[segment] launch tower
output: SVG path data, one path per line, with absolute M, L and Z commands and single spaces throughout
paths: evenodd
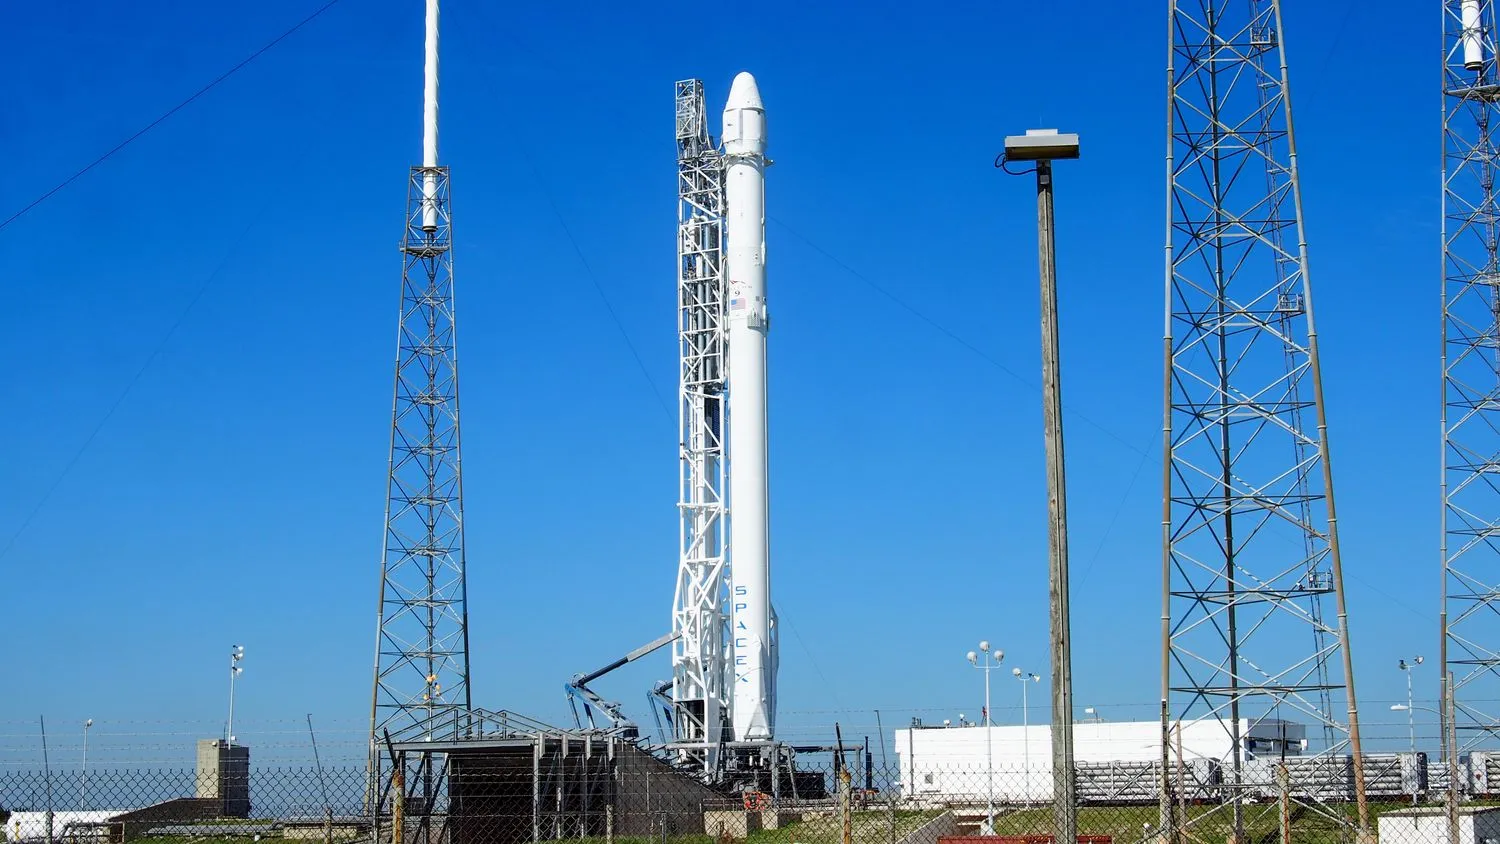
M 725 600 L 727 585 L 726 451 L 724 437 L 727 356 L 723 237 L 724 165 L 709 133 L 702 80 L 692 79 L 676 83 L 676 133 L 678 156 L 678 291 L 680 466 L 680 552 L 672 628 L 680 635 L 672 647 L 672 745 L 679 759 L 712 771 L 717 769 L 719 748 L 725 737 L 729 709 L 726 691 L 727 623 Z

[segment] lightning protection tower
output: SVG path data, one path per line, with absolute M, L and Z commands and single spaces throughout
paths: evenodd
M 694 79 L 676 83 L 676 135 L 678 154 L 678 326 L 681 369 L 679 387 L 680 435 L 680 556 L 673 611 L 673 630 L 681 635 L 673 644 L 671 700 L 672 745 L 680 762 L 714 772 L 719 764 L 718 751 L 728 719 L 725 663 L 727 657 L 725 471 L 726 314 L 722 246 L 724 203 L 724 163 L 709 134 L 702 81 Z
M 457 363 L 448 168 L 437 164 L 437 86 L 438 0 L 427 0 L 423 163 L 410 169 L 404 236 L 399 247 L 403 258 L 384 548 L 381 571 L 370 737 L 373 769 L 379 770 L 378 741 L 384 733 L 424 724 L 434 729 L 460 720 L 436 716 L 466 712 L 470 707 L 468 642 Z
M 1163 823 L 1244 841 L 1248 813 L 1259 812 L 1243 766 L 1251 728 L 1268 719 L 1296 721 L 1328 735 L 1312 755 L 1326 757 L 1331 782 L 1341 775 L 1340 756 L 1353 754 L 1359 833 L 1369 831 L 1321 382 L 1279 2 L 1275 0 L 1174 0 L 1170 10 L 1168 172 L 1162 598 Z M 1173 817 L 1169 717 L 1217 719 L 1235 748 L 1224 775 L 1231 799 L 1206 813 Z M 1336 600 L 1338 624 L 1326 624 L 1318 601 L 1328 594 Z M 1342 823 L 1342 816 L 1315 803 L 1309 809 Z M 1336 692 L 1347 712 L 1332 711 Z
M 1495 193 L 1500 157 L 1495 136 L 1500 124 L 1500 81 L 1497 77 L 1494 3 L 1477 0 L 1444 0 L 1443 314 L 1443 556 L 1442 676 L 1453 676 L 1454 731 L 1462 751 L 1500 732 L 1500 545 L 1500 407 L 1500 265 L 1497 261 L 1497 240 L 1500 236 L 1500 204 Z M 1449 735 L 1445 714 L 1443 736 Z

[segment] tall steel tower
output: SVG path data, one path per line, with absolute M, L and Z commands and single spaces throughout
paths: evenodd
M 1359 831 L 1369 831 L 1321 382 L 1280 11 L 1278 0 L 1175 0 L 1170 11 L 1169 91 L 1163 528 L 1162 689 L 1164 734 L 1168 717 L 1216 719 L 1237 751 L 1226 762 L 1225 783 L 1236 797 L 1214 811 L 1173 819 L 1169 781 L 1163 785 L 1163 821 L 1181 827 L 1224 829 L 1242 841 L 1254 798 L 1245 770 L 1249 730 L 1267 718 L 1300 722 L 1331 736 L 1314 755 L 1353 755 Z M 1325 623 L 1318 600 L 1331 593 L 1337 605 L 1337 624 Z M 1333 692 L 1344 698 L 1346 713 L 1333 712 Z M 1170 750 L 1163 741 L 1164 778 Z
M 729 713 L 726 685 L 727 638 L 727 541 L 725 499 L 726 289 L 723 258 L 724 163 L 709 133 L 702 81 L 694 79 L 676 83 L 676 134 L 678 154 L 678 329 L 681 366 L 679 388 L 680 434 L 680 556 L 673 614 L 673 631 L 681 634 L 673 646 L 672 714 L 673 744 L 679 759 L 715 771 Z
M 458 719 L 433 718 L 443 713 L 470 709 L 470 696 L 457 363 L 448 168 L 438 165 L 437 109 L 438 0 L 427 0 L 423 162 L 410 170 L 405 228 L 400 248 L 403 259 L 384 549 L 382 562 L 371 720 L 371 755 L 382 732 L 420 724 L 456 723 Z
M 1500 215 L 1496 181 L 1500 166 L 1500 79 L 1497 75 L 1494 4 L 1473 0 L 1444 0 L 1443 325 L 1443 556 L 1442 663 L 1444 676 L 1453 675 L 1454 730 L 1461 748 L 1471 747 L 1500 731 L 1500 487 L 1495 479 L 1500 475 L 1500 263 L 1497 259 Z

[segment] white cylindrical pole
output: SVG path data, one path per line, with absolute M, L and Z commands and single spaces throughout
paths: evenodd
M 1413 688 L 1411 672 L 1411 667 L 1406 668 L 1408 692 L 1407 710 L 1409 726 L 1409 735 L 1410 751 L 1415 755 L 1416 747 L 1414 726 L 1413 697 Z
M 84 726 L 83 740 L 82 769 L 79 801 L 81 810 L 87 810 L 86 796 L 87 776 L 88 772 L 87 765 L 88 744 L 89 732 L 93 722 L 92 719 L 86 719 Z
M 728 426 L 732 659 L 732 729 L 736 741 L 770 740 L 774 733 L 774 661 L 769 586 L 767 404 L 767 332 L 764 190 L 766 138 L 764 107 L 754 77 L 743 72 L 735 78 L 723 115 L 723 141 L 726 160 L 725 189 L 725 230 L 728 291 Z
M 1461 7 L 1462 39 L 1464 63 L 1466 69 L 1473 71 L 1482 70 L 1484 63 L 1483 34 L 1481 0 L 1462 0 Z
M 233 723 L 235 699 L 235 685 L 236 679 L 241 670 L 238 663 L 242 660 L 244 651 L 242 646 L 235 645 L 231 653 L 229 700 L 229 706 L 225 737 L 228 744 L 233 745 L 235 738 L 233 727 Z
M 986 732 L 987 811 L 985 824 L 982 834 L 987 835 L 993 835 L 994 813 L 993 770 L 992 743 L 992 729 L 990 683 L 990 671 L 992 667 L 988 658 L 989 654 L 985 653 L 984 673 L 985 687 L 985 695 L 984 724 Z
M 438 164 L 438 68 L 439 14 L 438 0 L 426 0 L 424 78 L 423 153 L 422 168 L 436 168 Z M 423 176 L 422 228 L 427 231 L 435 231 L 438 226 L 437 203 L 437 173 L 427 172 Z
M 235 680 L 239 670 L 236 666 L 231 666 L 231 674 L 229 700 L 229 709 L 228 718 L 226 726 L 226 739 L 228 744 L 232 745 L 234 741 L 233 725 L 234 707 L 234 700 Z
M 1026 681 L 1030 678 L 1024 673 L 1021 677 L 1023 692 L 1023 763 L 1026 773 L 1026 791 L 1029 799 L 1029 714 Z
M 1413 757 L 1413 764 L 1415 764 L 1416 745 L 1414 724 L 1412 666 L 1408 666 L 1406 670 L 1408 693 L 1407 709 L 1408 719 L 1410 751 Z M 1418 796 L 1417 789 L 1417 778 L 1413 776 L 1412 797 L 1413 805 L 1417 803 Z

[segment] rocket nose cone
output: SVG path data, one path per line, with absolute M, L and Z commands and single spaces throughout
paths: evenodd
M 737 109 L 752 109 L 763 110 L 763 103 L 755 78 L 749 72 L 740 72 L 733 81 L 726 105 L 726 111 Z

